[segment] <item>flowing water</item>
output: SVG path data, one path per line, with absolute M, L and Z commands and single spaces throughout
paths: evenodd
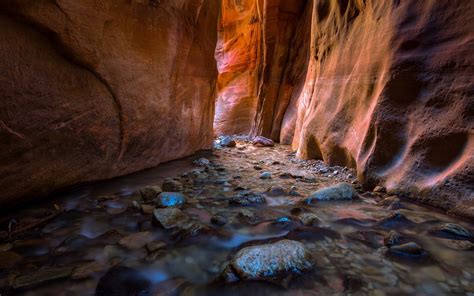
M 234 147 L 201 152 L 192 157 L 163 164 L 158 168 L 96 184 L 79 187 L 53 199 L 2 216 L 0 232 L 0 295 L 94 295 L 98 281 L 112 266 L 124 266 L 132 268 L 152 285 L 151 295 L 344 295 L 474 295 L 474 245 L 472 239 L 435 232 L 434 228 L 448 222 L 461 226 L 473 233 L 473 221 L 464 221 L 398 197 L 391 197 L 383 192 L 364 192 L 356 181 L 352 170 L 340 167 L 327 167 L 319 161 L 298 160 L 287 146 L 257 148 L 242 140 Z M 241 281 L 229 284 L 219 281 L 220 275 L 237 251 L 245 247 L 277 242 L 283 239 L 302 241 L 316 264 L 311 271 L 295 273 L 289 280 L 281 283 L 262 281 Z M 144 203 L 138 191 L 148 185 L 161 185 L 166 178 L 174 178 L 187 200 L 181 211 L 206 230 L 194 233 L 164 230 L 154 224 L 151 211 L 140 207 Z M 359 198 L 347 201 L 323 201 L 308 205 L 302 201 L 315 190 L 345 181 L 358 190 Z M 384 241 L 391 231 L 396 231 L 408 242 L 414 242 L 423 248 L 423 255 L 391 252 Z M 235 197 L 243 199 L 241 192 L 260 193 L 266 202 L 235 203 Z M 221 223 L 210 222 L 216 215 L 225 221 Z M 270 172 L 271 178 L 261 179 L 262 172 Z M 112 283 L 125 290 L 118 278 Z M 211 162 L 202 161 L 198 165 L 195 160 L 205 158 Z

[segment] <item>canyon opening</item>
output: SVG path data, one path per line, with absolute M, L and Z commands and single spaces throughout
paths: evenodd
M 9 295 L 406 295 L 474 295 L 474 1 L 457 0 L 1 0 L 0 5 L 0 263 L 0 296 Z

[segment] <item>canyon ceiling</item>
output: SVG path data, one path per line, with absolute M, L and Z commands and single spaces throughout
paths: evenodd
M 211 147 L 213 135 L 244 133 L 265 136 L 292 146 L 299 157 L 322 159 L 329 163 L 357 168 L 359 180 L 369 189 L 379 184 L 394 192 L 459 215 L 474 217 L 474 2 L 461 0 L 307 0 L 44 0 L 5 0 L 0 3 L 0 164 L 1 206 L 37 198 L 74 184 L 105 179 L 156 166 L 162 162 L 187 156 L 198 150 Z

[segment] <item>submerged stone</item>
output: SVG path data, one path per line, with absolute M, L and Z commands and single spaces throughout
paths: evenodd
M 384 218 L 383 218 L 376 223 L 376 226 L 383 228 L 396 228 L 407 227 L 415 225 L 417 223 L 415 223 L 404 216 L 402 213 L 398 212 L 394 212 L 388 216 Z
M 408 242 L 407 239 L 397 232 L 393 230 L 392 229 L 386 237 L 384 237 L 384 242 L 385 246 L 390 247 L 398 245 L 401 245 Z
M 146 232 L 140 232 L 136 233 L 126 236 L 121 239 L 120 238 L 119 244 L 130 249 L 139 249 L 144 247 L 149 243 L 153 241 L 155 237 L 154 234 L 148 231 L 144 231 Z
M 36 286 L 44 283 L 68 277 L 72 274 L 73 268 L 71 267 L 51 267 L 49 268 L 44 268 L 29 274 L 23 275 L 16 277 L 13 286 L 14 289 L 24 289 L 30 287 Z
M 390 247 L 389 248 L 387 252 L 388 255 L 403 256 L 415 257 L 419 258 L 426 257 L 430 254 L 425 250 L 424 250 L 421 246 L 414 242 L 410 242 L 408 243 L 407 243 Z
M 227 220 L 224 216 L 220 215 L 215 215 L 210 218 L 211 223 L 212 223 L 219 226 L 223 226 L 223 225 L 227 224 L 228 221 Z
M 160 186 L 146 186 L 140 190 L 140 194 L 143 200 L 145 201 L 149 201 L 155 199 L 159 193 L 160 194 L 162 191 L 162 190 Z
M 243 191 L 238 193 L 238 195 L 233 197 L 229 200 L 229 204 L 245 206 L 257 205 L 264 204 L 266 201 L 265 197 L 261 194 L 247 191 Z
M 165 192 L 180 192 L 182 189 L 182 184 L 178 181 L 171 179 L 167 178 L 169 179 L 165 179 L 162 185 L 162 190 Z
M 143 274 L 136 270 L 125 266 L 115 266 L 110 269 L 98 282 L 95 295 L 98 296 L 129 296 L 133 295 L 140 296 L 146 296 L 150 295 L 151 283 Z
M 349 184 L 345 183 L 340 183 L 333 186 L 320 189 L 314 192 L 307 197 L 304 201 L 307 204 L 311 204 L 317 201 L 330 201 L 351 200 L 356 198 L 357 194 L 353 188 Z
M 229 267 L 226 271 L 226 278 L 236 280 L 250 280 L 275 281 L 286 277 L 290 275 L 297 275 L 312 269 L 315 265 L 309 252 L 303 244 L 297 241 L 287 240 L 282 240 L 274 243 L 247 247 L 239 250 L 230 263 Z M 230 270 L 236 276 L 229 275 Z
M 272 186 L 267 190 L 266 194 L 270 196 L 284 196 L 288 194 L 288 193 L 285 189 L 280 186 Z
M 158 195 L 158 196 L 155 201 L 157 206 L 161 208 L 170 207 L 180 207 L 184 205 L 186 201 L 186 199 L 184 195 L 180 193 L 176 192 L 163 192 Z
M 160 226 L 165 229 L 170 229 L 186 222 L 189 220 L 188 216 L 186 215 L 180 210 L 176 208 L 165 208 L 161 209 L 155 209 L 153 212 L 153 220 L 154 224 Z
M 452 223 L 444 223 L 434 228 L 430 231 L 431 233 L 439 236 L 443 236 L 448 238 L 466 240 L 472 240 L 474 239 L 474 235 L 469 231 L 462 226 L 458 224 Z

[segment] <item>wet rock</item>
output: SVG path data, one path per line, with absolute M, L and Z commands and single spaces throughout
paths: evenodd
M 95 295 L 98 296 L 145 296 L 150 295 L 151 283 L 143 274 L 136 270 L 128 267 L 120 266 L 115 266 L 110 269 L 98 282 Z
M 380 186 L 376 186 L 373 190 L 373 192 L 378 193 L 385 193 L 386 191 L 385 187 Z
M 244 186 L 238 186 L 234 188 L 234 191 L 244 191 L 248 190 L 248 188 Z
M 148 253 L 152 253 L 157 251 L 166 247 L 166 243 L 161 241 L 152 241 L 146 245 L 146 250 L 147 248 Z
M 258 165 L 255 165 L 253 168 L 256 170 L 262 170 L 262 167 Z
M 364 282 L 360 279 L 359 278 L 348 275 L 344 275 L 343 280 L 343 284 L 344 292 L 347 293 L 354 293 L 361 289 L 364 284 Z
M 239 211 L 239 212 L 236 216 L 236 218 L 240 220 L 241 222 L 252 225 L 255 225 L 261 222 L 261 219 L 253 212 L 249 210 L 243 209 Z
M 310 204 L 319 201 L 334 201 L 347 200 L 351 200 L 357 197 L 357 194 L 353 188 L 349 184 L 345 183 L 340 183 L 333 186 L 320 189 L 318 191 L 314 192 L 305 199 L 303 203 Z
M 247 191 L 243 191 L 238 193 L 238 195 L 233 197 L 229 200 L 229 204 L 235 205 L 246 206 L 257 205 L 264 204 L 266 201 L 265 197 L 261 194 Z
M 153 223 L 158 226 L 170 231 L 171 231 L 173 236 L 177 236 L 181 238 L 185 238 L 197 235 L 203 232 L 208 232 L 210 229 L 205 225 L 197 222 L 189 218 L 187 215 L 177 208 L 164 208 L 160 209 L 155 209 L 153 213 Z
M 444 223 L 430 230 L 430 233 L 437 236 L 454 239 L 465 240 L 474 240 L 474 235 L 469 231 L 462 226 L 458 224 L 452 223 Z
M 375 225 L 382 228 L 395 228 L 410 227 L 415 225 L 417 223 L 415 223 L 407 218 L 401 213 L 397 212 L 394 212 L 388 216 L 378 221 L 377 221 Z
M 275 223 L 278 224 L 285 225 L 291 223 L 291 219 L 289 217 L 283 216 L 281 217 L 277 217 L 279 218 L 275 219 Z
M 206 158 L 200 158 L 192 162 L 194 163 L 194 164 L 205 167 L 209 166 L 212 163 Z
M 151 232 L 147 231 L 143 231 L 145 232 L 140 232 L 132 234 L 122 238 L 119 242 L 120 245 L 125 247 L 129 249 L 139 249 L 144 247 L 149 243 L 155 239 L 155 235 Z
M 182 191 L 182 185 L 179 181 L 171 179 L 167 178 L 169 179 L 165 179 L 161 187 L 164 192 L 178 192 Z
M 390 196 L 378 202 L 377 205 L 380 206 L 387 208 L 388 210 L 392 210 L 394 211 L 405 208 L 401 203 L 399 198 L 395 196 Z
M 429 253 L 416 243 L 412 242 L 393 246 L 388 248 L 387 253 L 388 255 L 399 256 L 404 256 L 420 258 L 429 256 Z
M 360 242 L 370 247 L 374 248 L 378 248 L 382 246 L 383 244 L 383 237 L 380 233 L 373 231 L 368 230 L 370 231 L 357 231 L 346 234 L 346 237 L 353 240 Z
M 231 136 L 220 136 L 218 140 L 218 144 L 223 147 L 236 147 L 236 143 Z
M 313 268 L 314 264 L 312 257 L 304 245 L 300 242 L 289 240 L 282 240 L 275 243 L 252 246 L 241 249 L 233 258 L 224 273 L 226 281 L 247 280 L 254 280 L 275 282 L 281 284 L 280 280 L 291 276 L 300 274 Z
M 144 214 L 149 214 L 153 213 L 154 209 L 155 209 L 155 205 L 151 205 L 144 204 L 140 205 L 141 209 Z
M 185 204 L 186 200 L 185 196 L 183 194 L 176 192 L 161 192 L 155 200 L 156 205 L 161 208 L 170 207 L 181 207 Z
M 16 264 L 17 263 L 22 260 L 22 256 L 21 256 L 14 252 L 10 251 L 6 251 L 4 252 L 0 252 L 0 271 L 4 269 L 9 269 L 15 266 Z
M 266 138 L 262 136 L 258 136 L 254 138 L 252 142 L 253 145 L 259 147 L 273 147 L 274 145 L 274 141 L 270 139 Z
M 262 172 L 260 175 L 260 179 L 271 179 L 272 177 L 271 173 L 269 172 Z
M 384 237 L 384 245 L 388 247 L 396 246 L 397 245 L 401 245 L 407 243 L 408 241 L 407 239 L 397 232 L 393 230 L 391 230 L 388 234 L 388 235 Z
M 291 178 L 291 174 L 286 172 L 282 173 L 279 175 L 280 178 L 285 179 L 289 179 Z
M 93 277 L 96 274 L 108 268 L 108 266 L 102 263 L 94 261 L 90 262 L 84 263 L 78 266 L 74 267 L 71 277 L 72 279 L 79 280 Z
M 267 195 L 272 196 L 284 196 L 288 194 L 288 193 L 285 189 L 280 186 L 273 186 L 269 188 L 268 188 L 266 192 Z
M 160 226 L 165 229 L 171 229 L 185 223 L 189 221 L 189 217 L 180 210 L 176 208 L 165 208 L 161 209 L 155 209 L 153 212 L 153 224 Z
M 157 186 L 148 186 L 146 187 L 145 187 L 140 190 L 140 194 L 143 200 L 146 202 L 150 201 L 156 198 L 162 191 L 161 187 Z
M 310 226 L 317 225 L 321 223 L 321 221 L 317 215 L 306 210 L 302 208 L 294 208 L 291 210 L 291 214 L 297 218 L 302 224 L 306 226 Z
M 227 219 L 224 216 L 220 215 L 213 215 L 210 220 L 212 224 L 214 224 L 218 226 L 222 226 L 228 223 Z
M 30 288 L 51 281 L 69 277 L 72 273 L 73 267 L 50 267 L 48 268 L 44 268 L 29 274 L 19 276 L 15 278 L 13 285 L 13 289 L 21 289 Z

